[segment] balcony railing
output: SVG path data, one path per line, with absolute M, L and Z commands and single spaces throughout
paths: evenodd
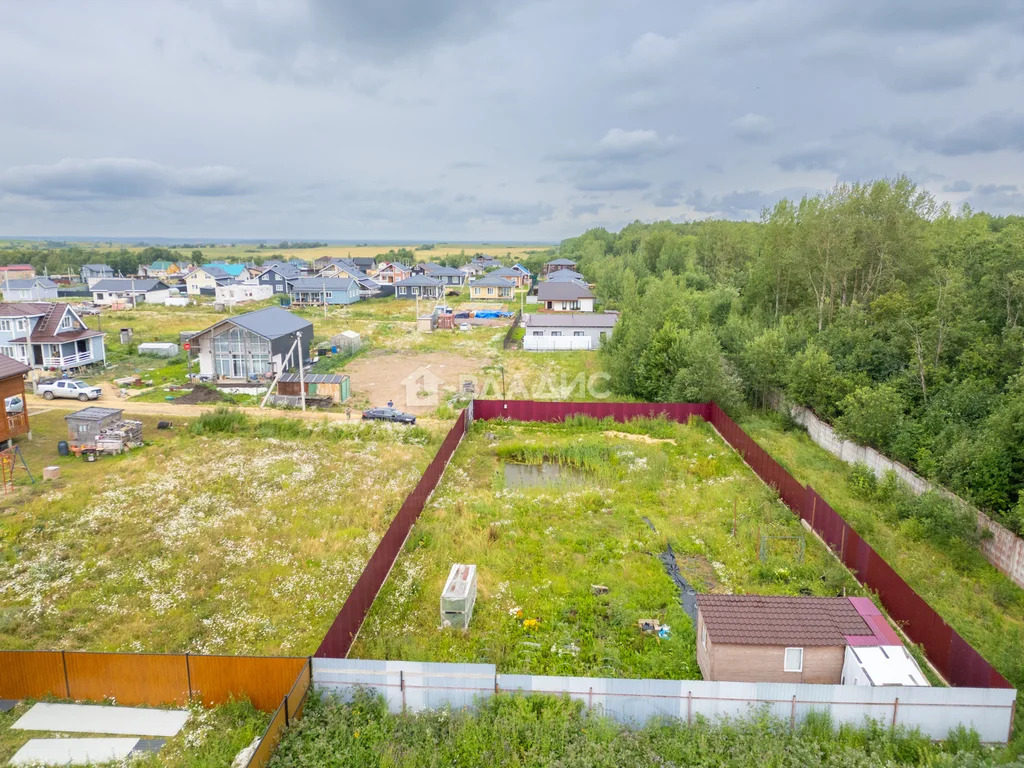
M 28 432 L 28 419 L 26 413 L 19 413 L 15 414 L 7 414 L 7 418 L 8 436 L 14 436 Z
M 43 356 L 43 363 L 44 367 L 53 368 L 66 368 L 82 366 L 96 361 L 91 351 L 87 351 L 67 356 Z

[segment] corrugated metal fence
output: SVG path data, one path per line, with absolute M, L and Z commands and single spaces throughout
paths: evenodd
M 317 651 L 316 657 L 344 657 L 351 646 L 373 601 L 387 577 L 414 523 L 422 511 L 427 500 L 439 481 L 448 462 L 466 431 L 467 413 L 463 411 L 446 437 L 434 458 L 413 490 L 408 496 L 375 550 Z
M 620 421 L 662 415 L 680 422 L 697 415 L 708 421 L 739 454 L 763 481 L 777 489 L 783 501 L 817 533 L 864 585 L 877 592 L 887 612 L 903 629 L 912 641 L 923 646 L 932 663 L 953 686 L 1009 688 L 1013 687 L 889 566 L 813 488 L 803 486 L 714 403 L 694 404 L 655 403 L 590 403 L 476 400 L 473 406 L 476 419 L 503 418 L 524 421 L 562 421 L 571 416 L 583 415 Z
M 313 683 L 320 689 L 346 698 L 356 686 L 380 692 L 394 713 L 448 707 L 460 709 L 500 693 L 529 693 L 564 694 L 623 723 L 642 724 L 652 718 L 671 718 L 692 723 L 695 718 L 743 717 L 755 709 L 767 709 L 772 715 L 796 725 L 811 712 L 829 712 L 834 722 L 863 726 L 867 718 L 883 724 L 918 728 L 933 739 L 944 739 L 957 725 L 975 729 L 984 742 L 1003 743 L 1009 738 L 1016 692 L 1012 690 L 988 688 L 920 688 L 762 683 L 564 677 L 498 674 L 494 665 L 401 662 L 317 658 L 313 660 Z

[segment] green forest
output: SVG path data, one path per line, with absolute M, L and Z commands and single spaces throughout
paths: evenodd
M 942 206 L 906 177 L 863 184 L 840 184 L 824 195 L 780 202 L 757 222 L 632 223 L 616 234 L 597 228 L 562 243 L 559 255 L 577 260 L 579 270 L 594 284 L 604 309 L 622 310 L 622 320 L 603 352 L 615 393 L 647 400 L 701 401 L 712 398 L 733 414 L 766 406 L 777 391 L 832 423 L 843 436 L 876 448 L 966 498 L 1018 533 L 1024 532 L 1024 288 L 1024 218 L 995 216 Z

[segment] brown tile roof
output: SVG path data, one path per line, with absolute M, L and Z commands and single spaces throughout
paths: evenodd
M 29 366 L 25 365 L 14 359 L 4 355 L 0 354 L 0 379 L 6 379 L 14 377 L 19 377 L 31 370 Z
M 0 304 L 0 316 L 12 316 L 16 317 L 33 316 L 43 315 L 51 305 L 48 303 L 34 302 L 10 302 Z
M 848 598 L 703 594 L 697 597 L 697 603 L 712 642 L 728 644 L 787 646 L 846 646 L 845 635 L 872 635 L 872 631 Z

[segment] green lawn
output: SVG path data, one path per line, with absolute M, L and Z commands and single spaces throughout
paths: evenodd
M 579 419 L 563 424 L 475 422 L 453 459 L 372 608 L 351 655 L 364 658 L 495 663 L 502 672 L 516 673 L 674 678 L 698 678 L 693 628 L 678 604 L 678 592 L 656 555 L 672 543 L 681 572 L 699 591 L 834 595 L 858 590 L 855 582 L 821 545 L 805 534 L 796 519 L 704 422 L 689 425 L 659 420 L 625 424 Z M 478 599 L 469 632 L 441 628 L 438 601 L 450 567 L 455 561 L 478 566 Z M 507 487 L 504 471 L 506 461 L 536 465 L 545 460 L 578 471 L 583 481 L 557 486 Z M 763 563 L 759 558 L 759 534 L 804 537 L 805 561 L 799 563 L 797 542 L 773 539 Z M 650 618 L 672 627 L 668 640 L 639 632 L 637 621 Z M 608 586 L 608 594 L 594 595 L 590 585 Z

